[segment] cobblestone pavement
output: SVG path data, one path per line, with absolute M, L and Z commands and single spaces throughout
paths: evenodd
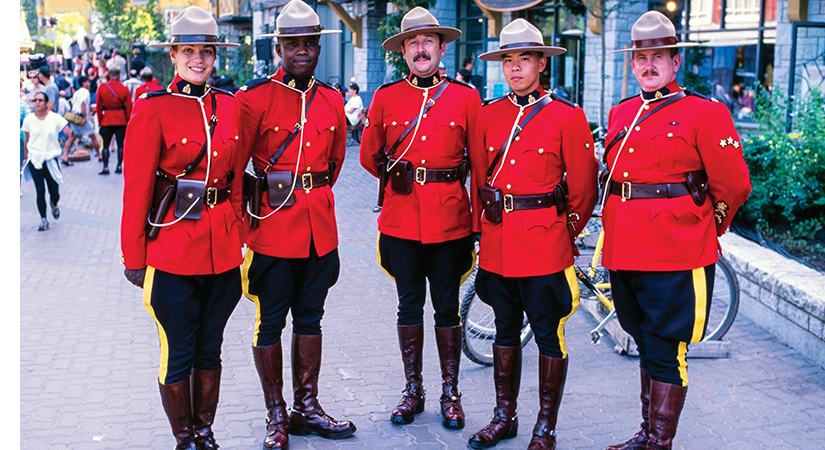
M 159 353 L 156 327 L 142 305 L 142 293 L 122 277 L 119 237 L 122 185 L 121 175 L 99 176 L 100 164 L 93 159 L 64 169 L 60 220 L 52 220 L 49 232 L 39 232 L 33 184 L 24 184 L 20 200 L 21 292 L 20 325 L 20 436 L 22 449 L 170 449 L 175 446 L 160 403 L 156 378 Z M 291 437 L 291 449 L 464 449 L 469 436 L 487 423 L 495 401 L 491 370 L 463 359 L 460 383 L 468 423 L 463 431 L 443 430 L 438 415 L 439 375 L 431 313 L 426 318 L 424 376 L 428 397 L 425 411 L 409 426 L 393 426 L 388 420 L 404 386 L 395 330 L 395 291 L 390 279 L 378 268 L 375 255 L 375 180 L 359 167 L 357 147 L 350 147 L 339 183 L 335 188 L 342 266 L 340 279 L 328 297 L 324 322 L 324 351 L 319 400 L 330 415 L 354 421 L 359 431 L 350 439 L 329 442 L 318 437 Z M 689 359 L 690 388 L 674 449 L 825 449 L 825 372 L 740 315 L 726 338 L 733 344 L 730 359 Z M 639 424 L 638 360 L 614 353 L 609 338 L 592 347 L 588 332 L 596 323 L 581 310 L 568 321 L 567 334 L 570 367 L 557 429 L 560 449 L 599 449 L 632 436 Z M 242 298 L 225 331 L 223 382 L 215 432 L 222 449 L 258 449 L 264 434 L 265 407 L 250 351 L 255 307 Z M 526 449 L 537 411 L 537 349 L 532 342 L 525 348 L 519 410 L 521 425 L 519 436 L 496 448 Z M 285 390 L 288 398 L 291 377 L 286 363 Z

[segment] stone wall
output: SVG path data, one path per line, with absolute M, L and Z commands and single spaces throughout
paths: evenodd
M 781 89 L 783 93 L 787 93 L 790 76 L 790 63 L 792 43 L 792 25 L 789 21 L 787 12 L 788 0 L 780 0 L 778 4 L 777 16 L 776 39 L 774 58 L 774 71 L 773 84 Z M 825 47 L 825 29 L 809 29 L 799 29 L 797 47 L 797 63 L 806 56 L 816 56 L 810 53 L 817 53 Z M 820 1 L 808 1 L 808 22 L 825 22 L 825 4 Z M 799 86 L 800 82 L 798 76 L 795 83 Z
M 825 367 L 825 275 L 732 233 L 728 233 L 720 239 L 724 253 L 736 272 L 740 288 L 740 301 L 739 314 L 744 315 L 819 365 Z
M 636 20 L 648 10 L 646 1 L 625 6 L 610 15 L 604 26 L 606 52 L 605 76 L 606 74 L 604 96 L 601 95 L 601 36 L 593 33 L 590 29 L 590 15 L 585 30 L 585 46 L 584 95 L 583 106 L 588 122 L 600 123 L 600 107 L 599 102 L 603 97 L 604 105 L 604 114 L 602 125 L 606 126 L 610 107 L 622 100 L 622 94 L 624 55 L 620 53 L 609 53 L 610 51 L 623 48 L 631 42 L 630 31 Z M 639 88 L 638 84 L 630 71 L 628 62 L 628 95 L 638 92 Z M 609 8 L 616 1 L 608 1 Z

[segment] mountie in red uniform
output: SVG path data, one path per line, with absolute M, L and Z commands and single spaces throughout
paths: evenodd
M 252 194 L 244 225 L 244 238 L 248 246 L 242 270 L 244 294 L 256 304 L 256 324 L 253 342 L 253 354 L 264 394 L 268 417 L 264 448 L 287 448 L 287 433 L 301 435 L 312 433 L 331 439 L 347 438 L 357 430 L 350 421 L 338 421 L 326 414 L 317 401 L 318 383 L 322 351 L 321 322 L 328 290 L 337 282 L 340 268 L 337 231 L 332 188 L 340 173 L 345 156 L 346 128 L 343 99 L 339 92 L 312 77 L 296 78 L 282 67 L 273 75 L 251 81 L 239 89 L 240 119 L 246 125 L 241 132 L 245 156 L 251 156 L 256 175 L 262 178 L 263 193 L 261 201 Z M 288 312 L 292 317 L 292 372 L 294 400 L 292 413 L 288 415 L 282 392 L 283 383 L 282 370 L 283 359 L 281 337 Z M 279 18 L 279 22 L 289 15 L 286 10 L 307 10 L 300 13 L 302 17 L 318 17 L 300 0 L 292 0 Z M 283 43 L 279 36 L 279 45 L 296 45 L 294 40 Z M 275 163 L 270 162 L 282 150 Z M 304 46 L 315 42 L 307 39 Z M 303 48 L 298 52 L 311 53 Z
M 420 379 L 427 280 L 434 310 L 436 340 L 442 371 L 441 415 L 443 425 L 448 428 L 463 428 L 464 420 L 458 388 L 461 331 L 459 316 L 459 286 L 474 268 L 470 199 L 463 183 L 474 158 L 483 151 L 478 116 L 480 105 L 478 93 L 470 86 L 438 75 L 420 76 L 413 73 L 406 78 L 383 86 L 374 94 L 362 138 L 360 157 L 362 167 L 378 177 L 379 162 L 388 160 L 386 168 L 390 181 L 384 189 L 384 203 L 378 222 L 378 262 L 395 283 L 398 297 L 397 329 L 406 382 L 402 400 L 391 414 L 392 423 L 409 424 L 424 407 L 424 392 Z M 422 8 L 415 8 L 407 16 L 430 14 Z M 392 155 L 386 154 L 397 143 Z M 397 141 L 409 129 L 403 140 Z
M 131 116 L 132 110 L 131 92 L 115 78 L 100 86 L 97 92 L 97 104 L 96 113 L 100 127 L 99 132 L 102 138 L 103 171 L 99 174 L 104 175 L 109 175 L 108 165 L 110 153 L 109 148 L 113 135 L 116 139 L 117 147 L 117 160 L 116 173 L 122 173 L 122 165 L 126 126 Z
M 602 264 L 612 270 L 666 271 L 689 270 L 714 264 L 718 259 L 718 237 L 726 231 L 735 213 L 748 196 L 751 188 L 748 171 L 743 158 L 742 141 L 724 104 L 689 93 L 685 97 L 657 111 L 637 126 L 629 129 L 641 108 L 640 118 L 673 95 L 683 92 L 675 80 L 659 91 L 662 97 L 659 101 L 652 92 L 650 102 L 643 99 L 644 94 L 627 99 L 611 109 L 606 143 L 611 143 L 617 134 L 627 129 L 626 141 L 619 140 L 607 151 L 605 161 L 612 170 L 610 181 L 626 188 L 624 202 L 621 194 L 608 196 L 603 216 L 606 231 Z M 686 173 L 704 171 L 707 175 L 707 197 L 698 206 L 689 195 L 667 198 L 633 198 L 633 185 L 686 183 Z
M 132 107 L 131 94 L 128 88 L 117 80 L 109 80 L 108 82 L 98 87 L 96 99 L 96 115 L 100 126 L 123 126 L 127 124 L 132 112 Z
M 128 168 L 124 176 L 124 204 L 121 228 L 121 242 L 125 266 L 130 269 L 141 269 L 148 266 L 164 271 L 182 275 L 218 274 L 239 266 L 242 261 L 240 230 L 241 196 L 241 175 L 246 160 L 237 152 L 238 141 L 237 112 L 235 100 L 231 94 L 210 88 L 200 96 L 182 94 L 188 83 L 176 76 L 168 90 L 146 94 L 135 102 L 135 110 L 127 130 L 125 163 Z M 162 221 L 164 225 L 155 239 L 147 239 L 146 230 L 158 168 L 176 177 L 193 161 L 207 142 L 207 121 L 214 113 L 218 118 L 216 129 L 211 139 L 211 150 L 196 168 L 184 178 L 195 180 L 205 180 L 207 189 L 226 189 L 229 182 L 229 201 L 221 201 L 211 206 L 203 205 L 202 217 L 196 220 L 186 219 L 177 220 L 171 207 Z M 212 110 L 212 94 L 217 98 L 217 112 Z
M 339 174 L 345 157 L 346 135 L 346 118 L 344 114 L 342 96 L 331 88 L 313 79 L 317 90 L 306 116 L 305 124 L 274 165 L 268 168 L 270 159 L 293 131 L 295 126 L 301 119 L 302 110 L 310 99 L 313 86 L 304 86 L 281 68 L 273 76 L 252 81 L 237 93 L 240 110 L 240 121 L 246 125 L 240 130 L 245 154 L 250 155 L 255 168 L 260 171 L 291 171 L 298 174 L 296 188 L 302 187 L 306 174 L 328 172 L 328 161 L 334 161 L 335 169 L 331 180 L 323 186 L 293 190 L 294 205 L 278 208 L 279 203 L 271 207 L 268 189 L 264 191 L 258 227 L 251 227 L 248 219 L 244 226 L 244 238 L 249 248 L 255 252 L 278 258 L 305 258 L 309 256 L 312 241 L 319 256 L 326 255 L 338 247 L 338 238 L 332 188 Z M 266 108 L 261 104 L 263 98 L 266 102 Z
M 482 205 L 474 201 L 474 222 L 479 223 L 482 232 L 479 257 L 479 268 L 507 277 L 522 277 L 546 275 L 564 270 L 572 266 L 574 260 L 572 241 L 584 228 L 596 203 L 597 192 L 596 177 L 597 166 L 592 136 L 583 111 L 572 104 L 554 97 L 525 127 L 503 154 L 498 164 L 494 167 L 490 185 L 501 189 L 502 196 L 521 196 L 553 193 L 555 186 L 565 180 L 569 194 L 566 211 L 561 211 L 555 206 L 547 208 L 522 209 L 503 213 L 501 223 L 496 224 L 489 220 L 482 220 Z M 530 114 L 539 99 L 550 94 L 541 89 L 521 98 L 513 94 L 487 103 L 481 110 L 484 147 L 478 159 L 481 165 L 474 165 L 473 176 L 474 185 L 485 185 L 486 171 L 522 117 Z

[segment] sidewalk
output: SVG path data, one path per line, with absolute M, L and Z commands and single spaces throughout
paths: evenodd
M 64 168 L 64 183 L 61 187 L 61 219 L 50 220 L 51 230 L 37 233 L 38 218 L 33 183 L 25 183 L 20 201 L 21 288 L 20 321 L 20 436 L 22 449 L 171 449 L 175 445 L 161 405 L 157 384 L 158 346 L 157 329 L 142 304 L 142 291 L 129 284 L 121 273 L 119 224 L 121 211 L 122 175 L 97 176 L 102 166 L 95 159 Z M 352 420 L 359 429 L 353 438 L 333 442 L 314 437 L 290 437 L 290 449 L 464 449 L 470 435 L 488 423 L 494 404 L 492 368 L 480 367 L 463 357 L 460 384 L 467 421 L 465 430 L 447 431 L 441 425 L 438 410 L 440 380 L 430 305 L 425 315 L 424 380 L 428 395 L 426 409 L 410 426 L 393 426 L 388 420 L 404 386 L 395 330 L 395 287 L 376 263 L 375 180 L 358 164 L 358 148 L 353 146 L 349 150 L 335 193 L 340 241 L 341 273 L 327 300 L 324 322 L 324 356 L 320 379 L 320 403 L 334 418 Z M 825 449 L 825 372 L 740 315 L 725 338 L 733 344 L 729 359 L 688 359 L 690 386 L 674 449 Z M 566 332 L 570 365 L 557 431 L 560 449 L 600 449 L 633 436 L 639 425 L 638 359 L 614 354 L 609 337 L 596 347 L 590 344 L 589 330 L 596 324 L 582 309 L 569 320 Z M 254 323 L 254 304 L 242 298 L 225 331 L 221 400 L 214 429 L 222 449 L 259 449 L 265 432 L 265 407 L 250 348 Z M 526 449 L 537 412 L 537 348 L 531 341 L 525 349 L 519 408 L 520 432 L 517 438 L 498 444 L 497 449 Z M 285 397 L 290 398 L 289 327 L 284 332 Z

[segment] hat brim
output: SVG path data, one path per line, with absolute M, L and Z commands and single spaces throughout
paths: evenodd
M 236 43 L 214 42 L 177 42 L 173 43 L 167 42 L 163 43 L 150 44 L 146 47 L 155 48 L 170 47 L 182 45 L 211 45 L 217 47 L 236 47 L 241 45 Z
M 609 53 L 620 53 L 627 52 L 648 50 L 673 48 L 692 47 L 699 46 L 699 43 L 691 42 L 684 42 L 672 45 L 658 46 L 649 47 L 633 48 L 629 48 L 609 51 Z
M 277 31 L 273 33 L 259 35 L 258 37 L 277 37 L 275 38 L 284 37 L 290 37 L 313 36 L 317 36 L 329 34 L 333 34 L 342 33 L 342 30 L 323 30 L 318 32 L 314 32 L 291 34 L 279 34 Z
M 393 36 L 384 41 L 382 45 L 385 51 L 397 52 L 401 52 L 403 48 L 403 41 L 412 36 L 420 34 L 438 34 L 442 35 L 444 43 L 449 43 L 455 41 L 460 38 L 462 32 L 457 29 L 449 27 L 429 27 L 425 28 L 420 28 L 400 33 Z
M 536 46 L 534 47 L 518 47 L 488 52 L 479 55 L 478 58 L 485 61 L 498 62 L 502 60 L 502 56 L 509 53 L 518 53 L 531 52 L 542 53 L 542 56 L 548 57 L 561 55 L 567 51 L 565 48 L 552 46 Z

